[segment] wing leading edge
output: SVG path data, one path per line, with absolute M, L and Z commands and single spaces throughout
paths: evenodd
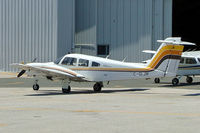
M 14 67 L 24 70 L 32 71 L 36 73 L 38 74 L 36 75 L 49 76 L 54 78 L 63 79 L 68 78 L 74 80 L 72 79 L 77 80 L 79 79 L 80 80 L 82 79 L 83 81 L 84 76 L 76 72 L 64 67 L 53 64 L 45 63 L 34 63 L 22 64 L 16 63 L 14 64 L 10 64 Z

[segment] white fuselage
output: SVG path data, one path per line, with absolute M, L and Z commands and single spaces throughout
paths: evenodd
M 146 78 L 148 78 L 157 76 L 161 77 L 164 76 L 164 72 L 159 72 L 155 70 L 156 71 L 150 71 L 146 70 L 147 65 L 143 63 L 130 63 L 119 61 L 103 58 L 85 55 L 77 54 L 70 54 L 65 56 L 59 61 L 58 65 L 72 70 L 84 76 L 86 81 L 96 81 L 94 82 L 101 81 L 121 80 L 131 79 Z M 79 62 L 81 58 L 88 61 L 88 65 L 84 65 L 86 66 L 79 64 L 80 63 L 70 64 L 63 64 L 64 59 L 68 57 L 71 58 L 75 58 L 77 62 Z M 95 62 L 99 64 L 99 66 L 95 66 L 91 65 Z M 56 64 L 51 64 L 54 65 Z

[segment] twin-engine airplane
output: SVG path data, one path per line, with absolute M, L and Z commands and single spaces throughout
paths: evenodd
M 180 38 L 171 37 L 164 40 L 157 41 L 162 43 L 157 51 L 152 58 L 150 62 L 146 64 L 142 63 L 131 63 L 103 58 L 91 56 L 80 54 L 68 54 L 60 58 L 53 62 L 41 63 L 32 63 L 22 64 L 16 63 L 11 65 L 23 70 L 16 76 L 18 77 L 22 76 L 26 71 L 34 73 L 31 76 L 35 77 L 35 82 L 33 86 L 33 90 L 39 90 L 38 80 L 38 76 L 43 76 L 50 80 L 62 80 L 62 93 L 69 93 L 71 90 L 70 81 L 85 82 L 96 82 L 93 87 L 94 92 L 100 92 L 103 86 L 103 82 L 107 81 L 118 80 L 137 79 L 142 78 L 165 77 L 169 77 L 176 76 L 176 73 L 184 46 L 181 45 L 182 43 Z

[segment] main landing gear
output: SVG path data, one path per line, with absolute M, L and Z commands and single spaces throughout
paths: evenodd
M 155 78 L 154 81 L 156 83 L 160 83 L 160 78 Z
M 172 80 L 172 84 L 175 86 L 179 84 L 179 80 L 181 77 L 177 78 L 175 78 Z M 186 77 L 186 82 L 190 84 L 193 82 L 193 78 L 189 76 Z
M 71 88 L 69 84 L 70 84 L 70 81 L 68 80 L 63 80 L 62 84 L 63 84 L 62 88 L 62 92 L 65 93 L 70 93 L 71 92 Z M 96 82 L 93 87 L 94 92 L 101 92 L 101 90 L 103 86 L 103 82 Z
M 191 84 L 193 82 L 193 78 L 188 76 L 187 75 L 186 82 Z
M 70 93 L 71 92 L 71 88 L 69 84 L 70 84 L 70 81 L 66 79 L 62 81 L 62 92 L 66 94 L 66 93 Z
M 103 82 L 96 82 L 93 87 L 94 92 L 101 92 L 101 90 L 103 86 Z

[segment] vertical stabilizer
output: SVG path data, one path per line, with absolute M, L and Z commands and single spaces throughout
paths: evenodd
M 158 50 L 157 51 L 152 58 L 148 65 L 148 67 L 161 71 L 165 73 L 165 76 L 169 77 L 171 76 L 175 76 L 177 71 L 180 60 L 183 50 L 184 46 L 183 46 L 184 44 L 189 45 L 195 45 L 192 43 L 186 42 L 182 42 L 180 37 L 171 37 L 164 40 L 158 40 L 158 42 L 162 43 Z

